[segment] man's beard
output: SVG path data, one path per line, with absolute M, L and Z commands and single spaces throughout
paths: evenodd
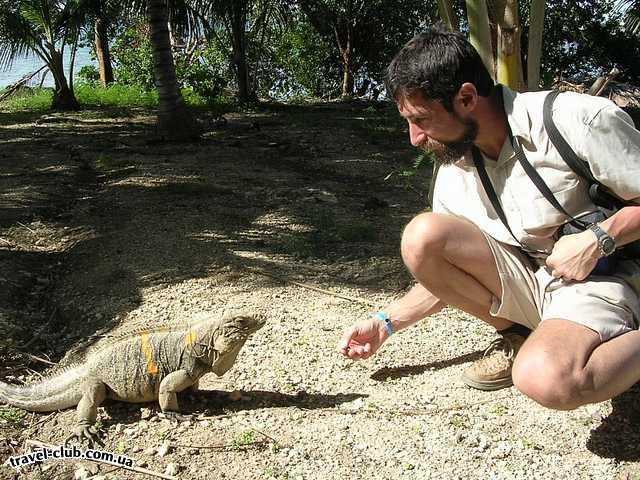
M 454 141 L 446 142 L 441 142 L 430 138 L 423 144 L 419 147 L 425 151 L 433 153 L 441 164 L 448 165 L 456 162 L 470 150 L 476 138 L 478 131 L 478 125 L 476 121 L 472 119 L 465 120 L 455 115 L 464 126 L 464 130 L 460 138 Z

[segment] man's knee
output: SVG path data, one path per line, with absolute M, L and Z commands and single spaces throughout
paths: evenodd
M 565 362 L 542 349 L 541 351 L 527 352 L 524 356 L 520 354 L 516 357 L 513 367 L 512 376 L 514 384 L 519 391 L 541 405 L 555 410 L 572 410 L 584 404 L 583 395 L 589 384 L 588 376 L 584 369 L 571 366 L 570 362 Z
M 444 215 L 433 213 L 424 213 L 415 217 L 411 221 L 405 228 L 402 236 L 401 247 L 401 254 L 404 262 L 411 271 L 424 267 L 433 259 L 441 257 L 451 228 L 451 224 Z

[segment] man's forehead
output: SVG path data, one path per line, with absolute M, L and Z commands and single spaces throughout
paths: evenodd
M 411 94 L 404 95 L 397 99 L 396 103 L 399 111 L 403 116 L 414 116 L 421 113 L 432 113 L 435 109 L 436 100 L 427 99 L 422 92 L 417 91 Z

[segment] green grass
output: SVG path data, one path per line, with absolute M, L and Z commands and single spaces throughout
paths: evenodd
M 93 107 L 155 107 L 158 103 L 158 96 L 156 91 L 145 91 L 138 87 L 127 86 L 115 84 L 105 88 L 88 85 L 78 85 L 75 89 L 75 93 L 78 100 L 82 106 Z
M 26 415 L 26 411 L 15 408 L 15 407 L 8 406 L 0 408 L 0 419 L 14 424 L 20 424 L 23 419 Z
M 3 109 L 12 112 L 24 111 L 31 112 L 45 112 L 50 110 L 52 99 L 52 91 L 49 89 L 32 89 L 11 96 L 0 104 Z
M 243 447 L 251 445 L 256 443 L 257 439 L 255 433 L 255 431 L 251 430 L 246 430 L 236 435 L 232 443 L 233 447 L 237 449 Z
M 108 87 L 104 87 L 87 84 L 77 84 L 74 89 L 76 97 L 82 108 L 117 108 L 136 107 L 153 108 L 158 105 L 158 95 L 156 91 L 145 91 L 139 87 L 114 84 Z M 52 88 L 33 88 L 14 95 L 0 103 L 0 109 L 9 112 L 47 112 L 51 110 L 53 92 Z M 218 109 L 225 110 L 220 104 L 228 104 L 230 99 L 221 99 L 218 103 L 211 104 L 188 88 L 182 91 L 185 101 L 189 106 L 197 108 Z

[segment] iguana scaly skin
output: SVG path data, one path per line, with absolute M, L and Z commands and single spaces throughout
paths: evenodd
M 70 438 L 87 439 L 90 444 L 98 440 L 94 431 L 90 428 L 96 421 L 97 409 L 105 398 L 128 402 L 148 402 L 158 399 L 162 412 L 179 412 L 176 393 L 191 387 L 197 388 L 198 379 L 210 371 L 221 377 L 234 363 L 238 354 L 248 337 L 263 326 L 265 322 L 261 317 L 244 314 L 229 314 L 218 320 L 205 320 L 187 327 L 151 328 L 117 336 L 90 352 L 81 364 L 71 364 L 63 370 L 41 381 L 26 386 L 17 386 L 0 382 L 0 401 L 30 411 L 46 412 L 77 406 L 78 426 Z

